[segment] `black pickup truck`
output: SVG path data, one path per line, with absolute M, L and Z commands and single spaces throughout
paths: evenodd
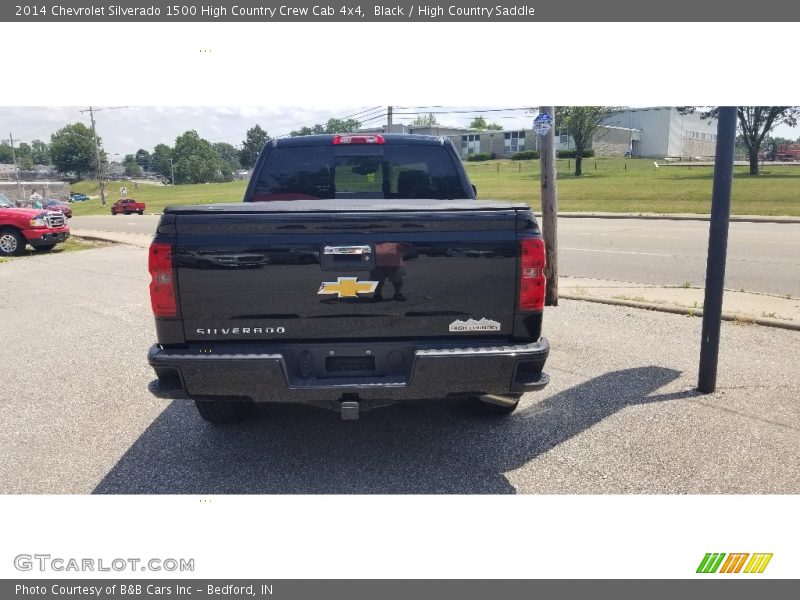
M 506 415 L 515 409 L 523 392 L 542 389 L 550 378 L 542 371 L 550 346 L 541 335 L 545 285 L 543 241 L 528 205 L 479 200 L 450 141 L 426 135 L 316 135 L 270 141 L 261 152 L 242 203 L 167 207 L 150 249 L 151 297 L 158 340 L 147 356 L 157 376 L 149 390 L 162 399 L 193 399 L 202 418 L 217 424 L 242 420 L 258 402 L 304 403 L 335 409 L 345 419 L 355 419 L 364 410 L 409 399 L 477 398 L 488 411 Z

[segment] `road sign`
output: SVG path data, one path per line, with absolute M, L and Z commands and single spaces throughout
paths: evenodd
M 538 115 L 534 120 L 533 125 L 534 130 L 537 135 L 543 136 L 547 134 L 552 128 L 552 116 L 548 113 L 543 112 Z

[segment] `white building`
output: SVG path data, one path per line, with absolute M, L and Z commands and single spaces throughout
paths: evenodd
M 681 115 L 675 107 L 653 107 L 627 110 L 609 117 L 604 121 L 605 125 L 641 130 L 641 139 L 632 141 L 632 156 L 663 158 L 675 157 L 690 158 L 709 158 L 715 156 L 717 119 L 701 120 L 699 113 Z

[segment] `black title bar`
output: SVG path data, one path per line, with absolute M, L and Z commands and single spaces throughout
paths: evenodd
M 5 4 L 0 5 L 0 21 L 9 22 L 341 22 L 625 22 L 800 22 L 800 3 L 781 0 L 762 0 L 757 3 L 734 0 L 719 2 L 688 0 L 672 0 L 661 2 L 644 2 L 640 0 L 617 0 L 606 2 L 595 0 L 527 0 L 461 1 L 384 2 L 349 0 L 317 1 L 303 0 L 283 3 L 248 0 L 229 0 L 202 2 L 121 1 L 117 3 L 92 0 L 64 0 Z
M 408 600 L 430 598 L 458 598 L 462 600 L 476 600 L 514 598 L 587 598 L 612 596 L 620 600 L 635 599 L 664 600 L 704 598 L 722 596 L 729 600 L 751 600 L 756 597 L 789 598 L 796 594 L 796 581 L 771 579 L 757 581 L 745 578 L 712 580 L 713 576 L 688 580 L 444 580 L 207 580 L 116 580 L 108 579 L 80 580 L 76 579 L 0 580 L 0 596 L 7 599 L 52 600 L 177 600 L 312 600 Z

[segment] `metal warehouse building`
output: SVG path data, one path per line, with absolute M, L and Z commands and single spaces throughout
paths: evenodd
M 702 120 L 698 114 L 681 115 L 675 107 L 652 107 L 627 110 L 606 119 L 604 123 L 610 126 L 641 130 L 641 139 L 632 141 L 632 156 L 663 158 L 682 158 L 711 157 L 715 156 L 717 119 Z
M 626 110 L 607 118 L 593 136 L 589 147 L 595 150 L 596 156 L 623 156 L 628 152 L 634 157 L 667 158 L 712 158 L 715 154 L 717 120 L 713 119 L 702 120 L 698 114 L 682 115 L 673 107 L 651 107 Z M 530 129 L 503 131 L 479 131 L 441 126 L 412 126 L 400 124 L 393 124 L 390 132 L 440 136 L 450 138 L 463 159 L 475 153 L 491 153 L 500 158 L 506 158 L 518 151 L 539 149 L 536 133 Z M 574 140 L 564 131 L 559 130 L 556 122 L 556 150 L 574 150 Z M 386 132 L 387 126 L 362 129 L 362 132 L 379 133 Z

